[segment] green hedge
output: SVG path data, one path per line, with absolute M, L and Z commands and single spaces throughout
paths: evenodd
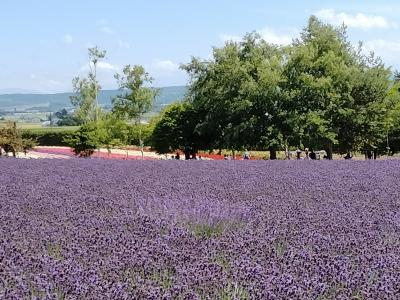
M 39 146 L 68 146 L 64 141 L 64 139 L 72 134 L 76 131 L 76 127 L 70 129 L 64 128 L 51 128 L 29 129 L 21 130 L 22 137 L 25 139 L 31 139 L 36 140 Z

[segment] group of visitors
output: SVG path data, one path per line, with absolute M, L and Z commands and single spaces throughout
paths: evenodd
M 310 150 L 307 148 L 304 149 L 305 156 L 303 157 L 302 155 L 303 151 L 299 148 L 297 148 L 296 152 L 295 150 L 296 159 L 299 160 L 303 159 L 308 160 L 316 160 L 317 158 L 317 153 L 312 149 Z M 285 155 L 287 160 L 289 160 L 293 159 L 292 156 L 292 152 L 287 148 L 286 147 Z M 327 158 L 325 154 L 323 158 Z
M 188 158 L 187 159 L 185 154 L 185 160 L 202 160 L 202 157 L 200 155 L 196 156 L 195 156 L 191 154 L 190 153 Z M 172 155 L 171 158 L 172 160 L 176 159 L 174 160 L 180 160 L 181 158 L 180 154 L 179 153 L 178 151 L 176 154 L 177 155 Z
M 293 152 L 287 148 L 286 148 L 285 152 L 285 156 L 286 160 L 290 160 L 294 159 L 299 160 L 311 160 L 328 159 L 327 153 L 323 150 L 319 151 L 314 151 L 313 149 L 305 148 L 303 152 L 299 147 Z M 365 151 L 365 159 L 377 159 L 376 151 Z M 242 160 L 250 160 L 250 153 L 246 148 L 242 155 Z M 189 159 L 198 160 L 202 160 L 202 156 L 191 155 L 187 158 L 185 154 L 185 160 Z M 223 160 L 233 160 L 238 159 L 233 156 L 230 156 L 224 153 Z M 350 160 L 354 157 L 351 152 L 347 152 L 347 153 L 343 158 L 346 160 Z M 177 152 L 176 155 L 171 155 L 171 159 L 181 160 L 181 156 L 179 152 Z
M 249 160 L 250 158 L 250 153 L 246 148 L 244 152 L 243 151 L 242 159 L 245 160 Z M 232 156 L 231 156 L 224 154 L 224 160 L 231 160 L 236 159 Z

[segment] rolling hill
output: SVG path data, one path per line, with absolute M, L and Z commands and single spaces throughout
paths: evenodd
M 17 94 L 0 94 L 0 110 L 27 110 L 50 111 L 57 111 L 63 108 L 71 107 L 70 97 L 74 93 L 43 94 L 26 94 L 21 93 Z M 154 111 L 160 111 L 165 106 L 173 102 L 178 101 L 183 99 L 187 91 L 187 87 L 183 86 L 173 86 L 171 87 L 166 87 L 160 88 L 160 94 L 156 97 L 154 105 Z M 111 99 L 122 92 L 118 90 L 101 90 L 99 96 L 99 103 L 104 106 L 111 106 Z

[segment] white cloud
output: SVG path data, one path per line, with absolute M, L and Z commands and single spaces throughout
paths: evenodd
M 366 30 L 374 28 L 379 28 L 383 29 L 392 28 L 396 28 L 398 27 L 396 23 L 390 22 L 383 17 L 382 16 L 366 15 L 362 13 L 358 13 L 353 15 L 342 12 L 337 12 L 333 9 L 322 9 L 314 14 L 323 21 L 333 24 L 338 26 L 344 24 L 350 28 L 358 28 Z
M 259 31 L 259 33 L 264 40 L 270 43 L 278 45 L 287 45 L 291 44 L 293 38 L 297 35 L 298 35 L 298 32 L 291 30 L 285 33 L 282 32 L 280 33 L 267 27 Z
M 33 80 L 37 78 L 36 74 L 32 73 L 29 75 L 29 78 Z
M 72 44 L 73 42 L 73 37 L 69 34 L 65 34 L 63 37 L 63 42 L 68 45 Z
M 158 60 L 154 60 L 152 64 L 152 68 L 159 71 L 167 71 L 172 72 L 179 71 L 179 65 L 175 63 L 170 60 L 160 60 L 156 59 Z
M 98 66 L 98 69 L 107 70 L 112 70 L 116 71 L 120 69 L 118 66 L 110 64 L 111 63 L 105 62 L 99 62 L 97 66 Z
M 107 62 L 102 62 L 102 61 L 97 63 L 97 68 L 98 70 L 113 71 L 120 71 L 120 67 L 111 64 Z M 85 64 L 85 65 L 81 67 L 80 72 L 86 72 L 90 70 L 89 64 Z
M 278 45 L 289 45 L 292 41 L 292 39 L 298 35 L 298 31 L 293 29 L 288 29 L 277 31 L 272 29 L 268 27 L 262 29 L 257 31 L 264 40 L 270 43 Z M 220 34 L 220 39 L 224 42 L 229 41 L 238 42 L 242 41 L 242 37 L 238 35 L 234 35 L 222 34 L 221 36 Z
M 372 40 L 364 43 L 364 46 L 367 51 L 375 51 L 375 52 L 384 50 L 385 51 L 395 52 L 400 55 L 400 41 L 389 41 L 381 39 L 375 39 L 377 40 Z
M 128 42 L 121 40 L 118 41 L 118 46 L 121 48 L 130 49 L 131 46 L 130 45 Z
M 103 26 L 102 29 L 103 32 L 107 34 L 112 35 L 114 34 L 114 31 L 108 26 Z

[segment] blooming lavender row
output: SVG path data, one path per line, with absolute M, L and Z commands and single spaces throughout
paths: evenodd
M 400 161 L 347 162 L 281 161 L 254 162 L 250 161 L 157 161 L 47 160 L 33 161 L 0 159 L 0 299 L 312 299 L 400 299 Z

